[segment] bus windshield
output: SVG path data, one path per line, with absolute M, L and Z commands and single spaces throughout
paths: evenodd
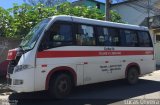
M 46 18 L 48 19 L 45 19 L 36 25 L 26 36 L 22 41 L 20 45 L 20 47 L 24 50 L 29 50 L 33 48 L 40 35 L 41 35 L 44 30 L 46 26 L 50 21 L 52 19 Z

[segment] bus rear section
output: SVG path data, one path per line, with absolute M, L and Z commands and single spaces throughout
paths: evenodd
M 153 72 L 155 68 L 154 54 L 154 50 L 152 40 L 147 28 L 138 26 L 128 25 L 116 23 L 102 21 L 84 18 L 75 17 L 67 16 L 55 16 L 57 17 L 52 17 L 45 27 L 45 28 L 32 45 L 32 49 L 26 50 L 22 47 L 20 48 L 23 53 L 20 53 L 19 59 L 13 69 L 13 72 L 9 74 L 10 80 L 12 81 L 10 84 L 11 89 L 18 91 L 25 92 L 47 90 L 56 98 L 61 98 L 67 96 L 70 92 L 74 86 L 78 86 L 83 85 L 112 80 L 121 79 L 126 79 L 128 83 L 133 85 L 138 82 L 138 77 L 145 74 Z M 13 81 L 18 80 L 23 83 L 13 84 Z M 16 69 L 20 66 L 23 70 Z M 32 38 L 29 40 L 33 40 Z

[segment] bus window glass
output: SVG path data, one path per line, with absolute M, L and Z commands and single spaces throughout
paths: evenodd
M 60 25 L 56 25 L 54 29 L 53 30 L 52 36 L 53 34 L 53 40 L 56 41 L 72 41 L 72 35 L 71 26 L 66 24 L 62 24 Z
M 92 26 L 82 25 L 78 25 L 78 31 L 76 35 L 76 39 L 77 45 L 86 46 L 91 46 L 95 45 L 95 40 L 93 27 Z
M 110 28 L 100 27 L 95 28 L 97 29 L 98 44 L 98 45 L 103 46 L 118 46 L 119 44 L 119 42 L 118 29 Z
M 106 39 L 106 46 L 118 46 L 119 44 L 119 38 L 118 33 L 118 29 L 114 28 L 108 28 L 108 36 L 107 34 L 108 38 L 106 36 L 107 41 Z
M 57 24 L 53 29 L 53 33 L 51 33 L 51 41 L 53 41 L 53 45 L 54 47 L 67 45 L 71 45 L 72 43 L 72 29 L 71 25 L 67 24 Z
M 45 29 L 45 28 L 50 21 L 52 19 L 47 18 L 49 19 L 45 19 L 34 27 L 26 36 L 22 41 L 20 45 L 22 49 L 28 51 L 26 50 L 31 50 L 34 46 L 36 43 L 38 39 Z
M 148 32 L 144 32 L 140 31 L 138 33 L 139 43 L 140 47 L 151 47 L 151 42 Z
M 46 46 L 42 49 L 47 49 L 56 47 L 61 46 L 65 46 L 74 44 L 72 42 L 73 37 L 72 39 L 72 26 L 70 24 L 60 23 L 55 23 L 51 30 L 50 34 L 45 36 L 45 37 L 42 43 Z
M 138 45 L 138 41 L 136 32 L 132 30 L 124 30 L 124 35 L 126 43 L 125 41 L 126 46 L 125 44 L 125 46 L 130 47 L 137 47 Z
M 98 45 L 102 46 L 106 45 L 105 44 L 108 40 L 108 32 L 107 28 L 99 27 L 96 28 L 97 32 L 97 35 L 96 35 L 98 39 Z

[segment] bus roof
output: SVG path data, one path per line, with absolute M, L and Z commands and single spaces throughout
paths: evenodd
M 143 26 L 133 25 L 129 24 L 119 23 L 107 21 L 92 19 L 86 18 L 73 16 L 65 15 L 59 15 L 51 17 L 53 20 L 57 20 L 68 21 L 82 23 L 86 24 L 90 24 L 104 26 L 112 27 L 119 28 L 124 28 L 128 29 L 141 30 L 148 31 L 148 28 Z

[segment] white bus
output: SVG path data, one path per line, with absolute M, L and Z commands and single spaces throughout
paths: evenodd
M 14 90 L 18 92 L 29 92 L 47 90 L 56 98 L 62 98 L 69 94 L 73 87 L 83 85 L 106 81 L 121 79 L 126 79 L 129 84 L 134 84 L 138 82 L 138 77 L 145 74 L 150 73 L 155 69 L 154 50 L 152 39 L 149 33 L 148 28 L 140 26 L 116 23 L 84 18 L 80 17 L 70 16 L 54 16 L 49 18 L 45 19 L 34 27 L 28 34 L 24 39 L 18 48 L 9 50 L 8 57 L 7 59 L 11 61 L 8 68 L 8 82 L 10 89 Z

